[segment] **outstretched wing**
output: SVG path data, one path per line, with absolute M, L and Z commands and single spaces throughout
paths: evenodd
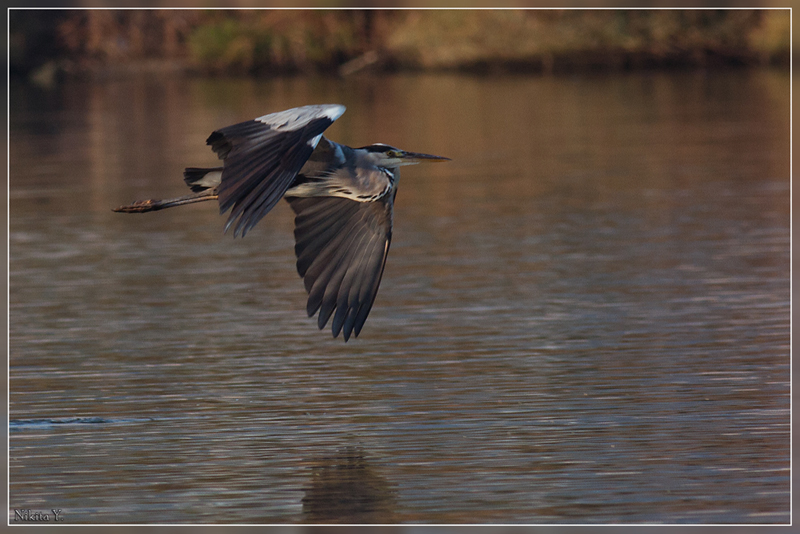
M 232 209 L 225 226 L 225 231 L 234 224 L 234 237 L 240 233 L 243 237 L 282 197 L 319 142 L 322 132 L 344 113 L 346 107 L 339 105 L 316 105 L 295 108 L 271 114 L 214 131 L 206 141 L 224 162 L 220 185 L 218 189 L 220 212 L 225 213 L 228 209 Z
M 309 317 L 319 310 L 318 325 L 321 330 L 333 313 L 332 332 L 335 338 L 341 331 L 346 342 L 352 333 L 358 336 L 371 309 L 379 286 L 391 240 L 392 220 L 392 194 L 373 202 L 360 202 L 340 197 L 286 197 L 296 214 L 295 227 L 297 270 L 302 277 L 308 294 L 307 310 Z

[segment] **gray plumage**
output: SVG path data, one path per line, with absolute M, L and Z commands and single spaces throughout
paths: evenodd
M 340 105 L 313 105 L 274 113 L 214 131 L 206 142 L 223 162 L 223 166 L 210 168 L 188 167 L 183 176 L 192 193 L 176 199 L 140 201 L 114 211 L 139 213 L 218 198 L 221 214 L 230 211 L 225 226 L 226 233 L 232 227 L 234 236 L 243 236 L 284 197 L 295 213 L 295 230 L 297 269 L 308 293 L 307 314 L 312 317 L 319 310 L 318 325 L 321 330 L 333 315 L 332 330 L 334 338 L 342 333 L 346 342 L 351 335 L 358 336 L 372 307 L 383 272 L 391 240 L 393 209 L 400 166 L 425 161 L 444 161 L 448 158 L 404 151 L 384 144 L 375 144 L 355 149 L 326 139 L 322 134 L 346 109 Z

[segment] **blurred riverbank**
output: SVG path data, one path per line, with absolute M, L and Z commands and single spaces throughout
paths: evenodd
M 457 71 L 483 73 L 506 72 L 554 73 L 588 71 L 622 71 L 649 68 L 704 68 L 756 65 L 788 65 L 791 47 L 789 10 L 319 10 L 11 10 L 10 15 L 10 68 L 12 76 L 28 78 L 46 85 L 62 77 L 104 77 L 133 72 L 173 71 L 206 75 L 248 75 L 263 76 L 292 73 L 318 73 L 346 75 L 363 70 Z

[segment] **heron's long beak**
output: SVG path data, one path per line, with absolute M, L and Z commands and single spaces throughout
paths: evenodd
M 402 157 L 402 161 L 401 165 L 414 164 L 422 162 L 435 162 L 450 161 L 450 158 L 439 156 L 421 153 L 409 152 L 403 152 Z

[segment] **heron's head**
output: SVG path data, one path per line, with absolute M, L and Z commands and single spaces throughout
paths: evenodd
M 375 159 L 377 164 L 384 167 L 396 167 L 414 164 L 427 161 L 434 162 L 449 161 L 450 158 L 421 153 L 411 152 L 406 151 L 381 143 L 378 143 L 362 147 L 358 150 L 365 150 Z

